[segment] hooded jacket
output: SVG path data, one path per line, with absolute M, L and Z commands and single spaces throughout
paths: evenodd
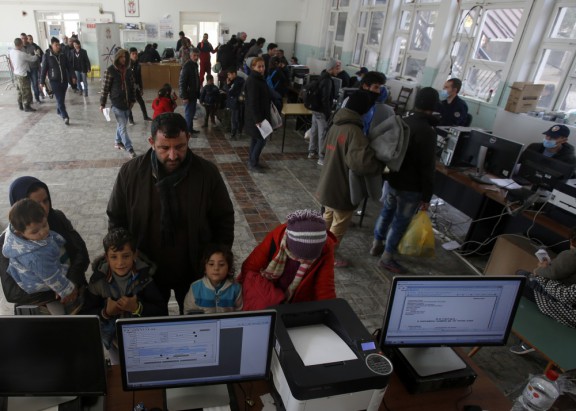
M 74 77 L 68 54 L 63 49 L 57 54 L 54 53 L 50 47 L 46 52 L 43 57 L 41 68 L 41 72 L 39 80 L 40 84 L 44 84 L 47 74 L 49 81 L 64 83 L 68 83 L 69 76 Z
M 51 230 L 61 235 L 64 239 L 66 252 L 70 260 L 66 276 L 78 287 L 85 285 L 86 281 L 85 273 L 90 263 L 86 244 L 62 211 L 52 208 L 50 193 L 46 184 L 32 176 L 25 176 L 17 179 L 12 183 L 9 189 L 9 199 L 11 206 L 17 201 L 27 197 L 29 193 L 41 188 L 46 190 L 50 203 L 50 209 L 48 215 L 48 223 Z M 54 300 L 54 291 L 48 291 L 31 294 L 26 293 L 7 272 L 9 260 L 0 253 L 0 278 L 4 294 L 8 302 L 18 304 L 36 304 L 40 305 Z M 6 231 L 0 237 L 0 248 L 4 244 Z
M 105 72 L 101 94 L 100 103 L 102 107 L 106 106 L 108 96 L 109 94 L 112 106 L 122 110 L 129 110 L 131 106 L 136 100 L 134 79 L 131 71 L 129 67 L 129 58 L 126 54 L 125 50 L 121 49 L 116 52 L 114 59 L 114 64 L 110 65 Z M 123 54 L 126 58 L 124 67 L 120 66 L 119 59 Z

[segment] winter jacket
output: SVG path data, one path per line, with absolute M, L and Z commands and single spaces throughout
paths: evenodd
M 270 120 L 270 106 L 271 100 L 269 88 L 263 76 L 256 71 L 252 71 L 245 83 L 245 124 L 251 126 L 261 122 L 265 119 Z
M 91 64 L 85 49 L 80 49 L 78 53 L 75 49 L 70 52 L 70 63 L 71 67 L 74 71 L 78 71 L 83 73 L 87 73 L 91 71 Z
M 241 285 L 227 278 L 220 287 L 216 288 L 213 286 L 208 278 L 205 276 L 192 284 L 184 300 L 184 314 L 194 313 L 192 311 L 201 311 L 204 313 L 216 313 L 236 311 L 242 310 L 242 296 Z
M 220 90 L 217 85 L 212 84 L 208 84 L 203 87 L 201 92 L 200 99 L 200 103 L 204 105 L 218 105 L 219 103 Z
M 333 234 L 327 231 L 327 239 L 320 255 L 309 268 L 308 271 L 296 289 L 292 298 L 291 302 L 295 303 L 299 302 L 312 301 L 336 298 L 334 279 L 334 249 L 337 241 Z M 251 252 L 242 265 L 241 272 L 237 279 L 241 284 L 248 272 L 255 272 L 259 273 L 266 268 L 272 259 L 278 254 L 280 247 L 287 226 L 285 223 L 278 226 L 268 234 L 260 244 Z M 244 305 L 253 306 L 252 302 L 244 300 Z
M 62 51 L 56 55 L 51 49 L 48 49 L 43 57 L 41 68 L 41 72 L 39 80 L 41 84 L 45 83 L 46 76 L 48 75 L 48 80 L 51 81 L 63 83 L 68 83 L 69 76 L 74 77 L 72 69 L 67 52 Z
M 576 284 L 576 249 L 572 248 L 571 249 L 562 251 L 553 259 L 552 263 L 545 267 L 538 267 L 533 271 L 538 276 L 554 280 L 561 281 L 566 284 Z
M 321 106 L 322 108 L 317 111 L 325 115 L 326 122 L 329 119 L 332 111 L 335 96 L 334 91 L 334 85 L 331 77 L 329 73 L 324 70 L 321 74 L 319 81 L 320 94 L 321 98 Z
M 227 93 L 227 97 L 226 104 L 227 108 L 232 110 L 237 108 L 242 102 L 238 100 L 244 91 L 245 81 L 242 77 L 237 76 L 231 84 L 226 84 L 225 89 Z
M 158 97 L 152 101 L 152 107 L 154 111 L 153 116 L 153 120 L 157 116 L 163 113 L 170 112 L 174 112 L 177 105 L 170 97 Z
M 135 86 L 137 90 L 144 90 L 141 72 L 141 67 L 139 62 L 137 59 L 136 61 L 130 60 L 130 64 L 129 69 L 131 70 L 134 81 Z
M 540 311 L 550 317 L 563 324 L 576 329 L 576 284 L 570 284 L 538 276 L 534 276 L 531 280 L 537 282 L 539 287 L 535 288 L 534 293 L 535 300 Z
M 344 107 L 335 114 L 333 126 L 328 131 L 326 137 L 326 152 L 316 194 L 321 204 L 337 210 L 354 210 L 358 204 L 352 203 L 349 176 L 350 169 L 356 174 L 361 176 L 371 174 L 383 173 L 384 164 L 377 160 L 374 150 L 369 147 L 369 140 L 362 132 L 363 123 L 362 118 L 358 113 Z
M 3 255 L 10 260 L 7 271 L 21 288 L 29 294 L 52 290 L 62 298 L 66 297 L 74 291 L 74 283 L 66 278 L 68 255 L 60 253 L 65 243 L 64 238 L 54 231 L 50 231 L 47 239 L 32 241 L 21 237 L 15 234 L 12 225 L 8 226 L 2 250 Z
M 100 103 L 101 107 L 105 107 L 109 95 L 112 106 L 121 110 L 129 110 L 136 101 L 134 78 L 133 78 L 131 69 L 126 65 L 124 68 L 119 65 L 119 53 L 116 53 L 114 64 L 110 65 L 105 72 L 101 94 Z
M 182 67 L 180 74 L 179 81 L 179 97 L 184 100 L 190 100 L 197 99 L 200 94 L 200 84 L 198 64 L 192 60 L 188 60 Z

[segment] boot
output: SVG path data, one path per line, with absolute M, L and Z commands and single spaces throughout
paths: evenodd
M 24 110 L 24 107 L 22 102 L 18 102 L 19 109 L 22 111 Z
M 382 240 L 380 240 L 374 239 L 373 242 L 372 246 L 370 250 L 370 255 L 375 256 L 379 256 L 383 253 L 384 249 L 385 248 Z
M 29 104 L 25 106 L 24 109 L 25 112 L 36 112 L 37 110 L 33 108 L 32 108 Z

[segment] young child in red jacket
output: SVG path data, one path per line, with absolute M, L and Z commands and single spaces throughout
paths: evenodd
M 154 99 L 152 105 L 153 111 L 153 120 L 159 115 L 163 113 L 169 112 L 173 112 L 177 106 L 176 101 L 177 97 L 175 92 L 172 91 L 170 84 L 166 83 L 158 92 L 158 98 Z

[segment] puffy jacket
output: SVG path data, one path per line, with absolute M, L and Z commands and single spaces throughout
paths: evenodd
M 119 54 L 124 50 L 117 52 L 114 64 L 109 66 L 104 77 L 100 101 L 100 105 L 104 107 L 106 105 L 108 94 L 112 103 L 112 106 L 122 110 L 126 110 L 130 109 L 131 104 L 135 103 L 136 99 L 134 80 L 132 73 L 129 67 L 126 67 L 124 76 L 122 76 L 122 68 L 119 64 Z
M 179 81 L 179 90 L 180 98 L 184 100 L 188 100 L 197 99 L 200 94 L 200 83 L 198 65 L 197 63 L 189 59 L 182 67 L 180 74 Z
M 51 49 L 48 49 L 43 57 L 41 69 L 41 75 L 39 81 L 43 85 L 47 74 L 49 81 L 55 81 L 63 83 L 68 83 L 69 77 L 73 71 L 71 67 L 70 62 L 66 53 L 62 51 L 56 55 Z

